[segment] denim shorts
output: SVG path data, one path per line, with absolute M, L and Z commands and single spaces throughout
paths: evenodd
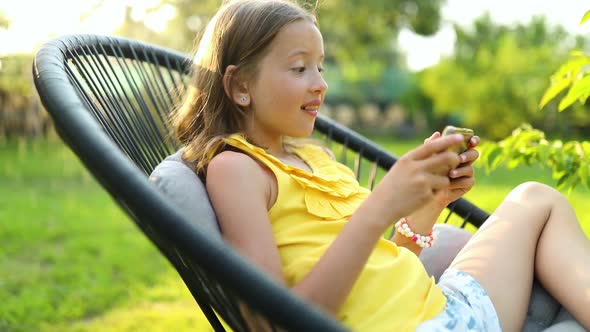
M 478 331 L 501 332 L 499 320 L 496 312 L 491 300 L 485 291 L 477 281 L 468 274 L 462 271 L 454 269 L 449 269 L 444 272 L 439 281 L 438 285 L 447 299 L 446 305 L 443 311 L 431 320 L 426 321 L 419 325 L 416 331 L 423 332 Z

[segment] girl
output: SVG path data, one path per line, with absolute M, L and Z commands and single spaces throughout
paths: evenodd
M 477 159 L 478 137 L 471 139 L 469 149 L 459 155 L 448 150 L 464 140 L 459 134 L 442 137 L 437 132 L 422 145 L 402 156 L 372 192 L 360 187 L 349 169 L 335 161 L 319 146 L 290 142 L 287 138 L 310 136 L 328 86 L 322 77 L 323 40 L 314 17 L 294 4 L 278 0 L 235 0 L 224 5 L 208 25 L 195 57 L 195 85 L 174 119 L 176 134 L 186 146 L 185 160 L 196 165 L 196 171 L 203 176 L 225 239 L 258 266 L 300 296 L 318 305 L 356 331 L 459 330 L 518 331 L 523 325 L 534 275 L 586 328 L 590 328 L 590 316 L 584 314 L 590 304 L 590 247 L 567 200 L 550 187 L 536 183 L 527 183 L 517 187 L 477 232 L 436 284 L 429 278 L 417 256 L 423 248 L 436 244 L 429 232 L 445 206 L 470 190 L 474 183 L 472 163 Z M 398 230 L 390 242 L 381 236 L 391 224 L 397 224 Z

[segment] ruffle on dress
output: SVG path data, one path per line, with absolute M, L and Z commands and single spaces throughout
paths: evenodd
M 226 143 L 248 153 L 254 157 L 264 162 L 266 161 L 281 169 L 305 189 L 305 204 L 308 212 L 326 220 L 338 220 L 350 217 L 368 196 L 371 191 L 360 186 L 353 173 L 349 168 L 335 161 L 319 146 L 308 144 L 293 148 L 293 151 L 312 169 L 313 173 L 284 163 L 261 148 L 249 143 L 241 134 L 235 134 L 225 139 Z

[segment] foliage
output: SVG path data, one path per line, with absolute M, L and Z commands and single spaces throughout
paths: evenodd
M 590 77 L 589 73 L 590 67 L 590 56 L 579 50 L 575 50 L 570 53 L 569 59 L 551 76 L 551 83 L 545 92 L 540 103 L 541 108 L 545 107 L 551 101 L 557 98 L 559 94 L 569 88 L 567 94 L 559 101 L 558 110 L 562 111 L 573 104 L 578 100 L 583 106 L 590 95 Z M 590 10 L 583 17 L 579 24 L 582 24 L 590 19 Z
M 0 29 L 4 29 L 9 28 L 9 27 L 11 23 L 10 19 L 6 16 L 6 14 L 1 11 L 0 12 Z
M 538 102 L 546 86 L 545 79 L 567 54 L 563 49 L 573 42 L 562 28 L 549 26 L 544 18 L 534 18 L 526 25 L 521 24 L 513 27 L 494 24 L 488 14 L 476 19 L 470 29 L 455 26 L 457 37 L 454 56 L 442 60 L 439 64 L 425 71 L 422 83 L 423 90 L 433 101 L 435 111 L 439 115 L 456 115 L 460 117 L 458 124 L 474 128 L 480 135 L 497 139 L 509 135 L 512 130 L 525 122 L 552 132 L 570 130 L 563 124 L 590 125 L 590 118 L 580 115 L 581 111 L 577 110 L 562 118 L 563 122 L 553 121 L 555 114 L 551 112 L 538 112 Z
M 399 1 L 379 0 L 366 1 L 362 0 L 298 0 L 303 6 L 316 11 L 325 40 L 326 52 L 326 62 L 335 79 L 329 83 L 333 85 L 336 79 L 341 83 L 343 89 L 333 89 L 330 95 L 335 99 L 360 103 L 369 100 L 383 104 L 389 103 L 398 96 L 405 86 L 405 75 L 398 70 L 401 59 L 394 46 L 398 31 L 403 27 L 409 27 L 420 34 L 429 35 L 437 31 L 440 21 L 440 7 L 443 0 L 403 0 Z M 223 0 L 158 0 L 150 2 L 143 12 L 139 12 L 137 3 L 133 1 L 126 2 L 124 21 L 115 34 L 156 44 L 189 53 L 194 51 L 195 45 L 206 24 L 221 4 Z M 30 96 L 32 92 L 30 80 L 30 56 L 12 55 L 8 58 L 0 58 L 0 94 L 5 96 L 12 95 Z M 173 12 L 172 16 L 163 31 L 155 31 L 146 24 L 150 14 Z M 90 4 L 84 5 L 80 17 L 82 21 L 92 18 L 93 13 L 108 3 L 104 0 L 98 0 Z M 0 29 L 9 28 L 11 22 L 0 12 Z
M 523 125 L 512 133 L 512 135 L 497 143 L 491 142 L 483 145 L 481 149 L 481 160 L 488 169 L 492 170 L 501 165 L 505 165 L 511 168 L 524 164 L 529 165 L 544 165 L 552 169 L 553 178 L 557 180 L 557 187 L 561 189 L 572 189 L 580 184 L 590 189 L 590 141 L 570 141 L 565 143 L 560 140 L 548 141 L 542 131 L 535 129 L 529 125 Z M 557 109 L 561 111 L 572 106 L 578 100 L 583 107 L 590 93 L 590 76 L 588 70 L 590 63 L 590 58 L 580 50 L 571 51 L 569 59 L 551 76 L 551 84 L 545 91 L 539 103 L 541 108 L 546 107 L 556 100 L 560 99 Z M 590 10 L 583 17 L 580 24 L 590 19 Z M 563 97 L 562 93 L 569 87 L 568 91 Z
M 398 84 L 406 78 L 397 69 L 402 58 L 394 47 L 396 37 L 401 27 L 409 27 L 419 34 L 430 35 L 438 30 L 440 22 L 440 7 L 444 0 L 403 0 L 399 1 L 381 0 L 366 1 L 362 0 L 298 0 L 304 7 L 316 13 L 325 41 L 327 74 L 334 79 L 329 81 L 331 86 L 330 95 L 335 99 L 359 103 L 369 100 L 380 103 L 391 102 L 399 93 Z M 125 22 L 117 32 L 124 36 L 148 41 L 186 52 L 192 52 L 203 29 L 222 1 L 218 0 L 160 0 L 147 10 L 153 12 L 172 5 L 176 14 L 169 22 L 165 31 L 157 33 L 152 31 L 140 21 L 134 20 L 128 11 Z
M 411 83 L 411 78 L 409 74 L 398 67 L 391 65 L 383 69 L 381 73 L 370 78 L 361 76 L 361 78 L 355 81 L 346 80 L 345 74 L 334 64 L 327 64 L 325 67 L 324 77 L 329 85 L 329 91 L 326 97 L 326 102 L 333 104 L 344 103 L 355 105 L 359 105 L 366 102 L 374 103 L 383 107 L 399 99 L 407 90 L 416 88 Z
M 158 1 L 153 1 L 153 5 L 147 9 L 145 17 L 135 18 L 131 15 L 131 7 L 128 7 L 128 13 L 122 26 L 118 29 L 118 33 L 126 37 L 147 41 L 155 44 L 189 53 L 193 53 L 195 41 L 198 40 L 204 29 L 206 24 L 213 15 L 221 3 L 221 0 L 201 0 L 197 1 L 187 0 L 160 0 Z M 165 10 L 172 9 L 175 15 L 168 21 L 164 31 L 156 32 L 152 30 L 146 25 L 144 21 L 148 14 Z
M 14 54 L 12 55 L 0 56 L 0 61 L 2 65 L 0 68 L 0 96 L 4 95 L 8 96 L 13 95 L 28 97 L 32 96 L 32 86 L 31 67 L 33 56 L 30 54 Z
M 419 34 L 430 35 L 438 30 L 441 18 L 440 13 L 441 0 L 403 0 L 399 1 L 381 0 L 368 1 L 364 0 L 333 0 L 321 2 L 318 6 L 317 12 L 318 20 L 324 36 L 327 57 L 327 61 L 334 62 L 343 70 L 344 78 L 349 80 L 356 81 L 361 79 L 363 75 L 370 77 L 378 77 L 389 64 L 395 63 L 401 58 L 393 46 L 399 30 L 403 27 L 409 27 Z M 305 0 L 309 7 L 313 7 L 317 0 Z
M 11 23 L 10 21 L 4 12 L 0 11 L 0 30 L 6 29 L 9 28 L 9 27 Z M 1 80 L 3 75 L 2 68 L 3 67 L 2 58 L 0 54 L 0 80 Z M 0 84 L 0 89 L 2 89 L 2 88 Z
M 444 0 L 404 0 L 400 1 L 378 0 L 369 1 L 361 0 L 333 0 L 329 1 L 313 0 L 298 0 L 304 7 L 316 13 L 324 38 L 328 62 L 333 62 L 344 68 L 344 77 L 358 79 L 363 75 L 378 75 L 382 69 L 398 57 L 393 47 L 398 31 L 403 27 L 409 27 L 419 34 L 430 35 L 438 30 L 440 22 L 440 6 Z M 176 15 L 169 21 L 167 29 L 159 34 L 162 45 L 186 51 L 194 47 L 195 36 L 199 36 L 216 9 L 221 5 L 222 0 L 204 0 L 200 1 L 182 0 L 159 0 L 147 12 L 158 11 L 167 6 L 173 6 Z M 127 15 L 124 25 L 118 32 L 128 37 L 135 38 L 151 34 L 145 31 L 150 29 L 140 20 L 134 20 L 132 15 Z
M 570 190 L 580 184 L 590 188 L 590 142 L 569 141 L 565 143 L 560 140 L 548 141 L 542 131 L 532 128 L 529 124 L 525 124 L 513 131 L 512 135 L 497 143 L 487 143 L 482 146 L 480 160 L 485 166 L 488 172 L 504 164 L 511 170 L 521 165 L 545 167 L 551 169 L 553 178 L 557 180 L 557 188 Z

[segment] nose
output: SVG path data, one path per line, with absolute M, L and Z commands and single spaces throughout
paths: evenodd
M 311 86 L 311 90 L 315 93 L 317 93 L 324 94 L 328 88 L 328 84 L 327 83 L 320 72 L 317 72 L 314 76 L 313 82 Z

